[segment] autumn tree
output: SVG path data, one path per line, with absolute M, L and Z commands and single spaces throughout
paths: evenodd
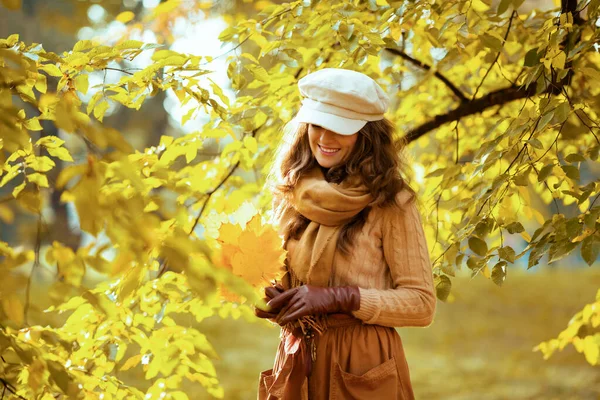
M 255 289 L 268 281 L 253 269 L 262 264 L 276 272 L 282 261 L 279 243 L 263 217 L 270 205 L 270 193 L 261 188 L 284 128 L 301 104 L 296 82 L 307 73 L 323 67 L 341 67 L 363 71 L 385 87 L 393 100 L 389 115 L 398 128 L 398 136 L 416 156 L 406 176 L 421 195 L 439 300 L 447 300 L 455 271 L 462 268 L 502 285 L 514 263 L 533 268 L 577 253 L 590 266 L 597 260 L 599 248 L 598 113 L 598 86 L 589 83 L 599 78 L 598 25 L 600 1 L 563 0 L 554 11 L 523 10 L 522 0 L 483 1 L 298 1 L 279 4 L 263 1 L 226 16 L 229 26 L 219 37 L 232 47 L 218 58 L 227 60 L 227 76 L 236 96 L 231 100 L 211 77 L 214 55 L 185 54 L 169 49 L 168 40 L 150 44 L 130 38 L 140 24 L 165 21 L 190 11 L 186 2 L 168 0 L 145 15 L 140 9 L 110 6 L 110 13 L 127 28 L 124 35 L 103 41 L 82 40 L 66 51 L 49 52 L 40 44 L 22 42 L 15 33 L 0 41 L 0 217 L 3 228 L 11 226 L 15 213 L 28 214 L 30 239 L 0 241 L 0 355 L 0 375 L 5 391 L 15 398 L 188 398 L 197 383 L 214 397 L 224 397 L 211 361 L 217 354 L 196 324 L 212 315 L 252 318 L 249 305 L 259 300 Z M 180 124 L 207 112 L 211 119 L 199 131 L 183 135 L 163 135 L 145 149 L 134 149 L 126 133 L 103 122 L 113 108 L 138 110 L 154 97 L 169 90 L 189 109 Z M 600 348 L 600 308 L 588 305 L 559 338 L 539 345 L 546 356 L 570 343 L 596 365 Z M 74 245 L 51 240 L 52 198 L 58 194 L 60 202 L 74 208 L 80 228 L 91 241 Z M 31 302 L 34 271 L 51 267 L 56 275 L 48 305 Z M 143 53 L 153 60 L 139 70 L 127 66 Z M 147 382 L 137 385 L 126 373 L 140 369 Z M 90 85 L 109 71 L 119 73 L 119 79 Z M 74 158 L 68 143 L 81 143 L 86 153 Z M 5 11 L 21 7 L 19 0 L 1 0 Z M 212 3 L 194 3 L 210 10 Z M 85 280 L 91 275 L 99 278 L 91 284 Z M 49 136 L 51 127 L 62 133 Z M 50 316 L 39 312 L 49 307 Z

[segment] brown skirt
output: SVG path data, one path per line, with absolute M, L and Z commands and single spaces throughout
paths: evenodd
M 316 358 L 312 365 L 310 376 L 306 380 L 300 370 L 304 371 L 300 357 L 286 355 L 286 344 L 282 337 L 276 355 L 273 369 L 263 371 L 260 375 L 258 391 L 258 400 L 285 400 L 386 399 L 413 400 L 414 396 L 410 380 L 409 370 L 400 336 L 394 328 L 364 323 L 356 318 L 343 314 L 333 314 L 329 316 L 328 329 L 321 335 L 315 336 Z

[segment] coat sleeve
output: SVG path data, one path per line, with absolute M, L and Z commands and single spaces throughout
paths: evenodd
M 384 258 L 389 268 L 392 281 L 392 289 L 384 289 L 359 288 L 361 297 L 359 310 L 352 312 L 356 317 L 367 323 L 393 327 L 412 326 L 427 326 L 432 323 L 436 307 L 436 299 L 430 258 L 421 218 L 415 201 L 405 202 L 400 206 L 386 207 L 382 215 L 382 246 Z

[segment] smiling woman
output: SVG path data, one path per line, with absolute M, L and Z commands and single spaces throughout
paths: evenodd
M 317 125 L 309 124 L 308 132 L 310 147 L 313 155 L 321 167 L 330 168 L 341 163 L 346 160 L 351 153 L 357 140 L 358 132 L 351 135 L 341 135 Z
M 393 326 L 425 326 L 431 323 L 436 308 L 431 266 L 421 220 L 414 201 L 415 193 L 401 176 L 405 165 L 393 141 L 394 125 L 383 117 L 389 100 L 379 85 L 367 75 L 349 70 L 327 68 L 308 75 L 299 81 L 303 104 L 295 119 L 295 136 L 285 154 L 273 167 L 278 183 L 274 189 L 275 215 L 287 248 L 286 273 L 281 283 L 265 289 L 268 310 L 256 309 L 256 315 L 277 322 L 282 328 L 281 339 L 273 367 L 260 375 L 258 399 L 280 400 L 341 398 L 366 399 L 415 399 L 401 339 Z

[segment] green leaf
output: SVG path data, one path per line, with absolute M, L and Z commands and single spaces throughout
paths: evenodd
M 508 261 L 512 263 L 514 263 L 515 259 L 515 252 L 513 248 L 509 246 L 504 246 L 498 249 L 498 253 L 500 257 L 501 258 Z
M 491 278 L 494 283 L 499 286 L 502 286 L 506 278 L 506 269 L 507 263 L 504 261 L 500 261 L 494 265 L 493 270 L 492 268 Z
M 555 112 L 556 122 L 560 123 L 564 122 L 567 118 L 570 112 L 570 106 L 568 102 L 564 102 L 560 104 L 559 104 L 555 110 Z
M 446 301 L 451 291 L 451 287 L 452 285 L 451 281 L 447 276 L 443 275 L 438 275 L 434 277 L 434 281 L 436 289 L 436 294 L 438 299 L 442 301 Z
M 552 171 L 554 166 L 554 164 L 547 164 L 549 165 L 545 165 L 540 171 L 538 175 L 538 182 L 541 182 L 546 180 Z
M 497 11 L 497 15 L 501 15 L 502 14 L 507 10 L 509 6 L 512 2 L 512 0 L 501 0 L 498 6 Z
M 538 48 L 533 48 L 526 53 L 524 60 L 524 66 L 531 67 L 536 66 L 534 65 L 540 64 L 540 60 L 541 58 L 539 54 L 538 56 L 537 50 L 538 52 Z
M 529 172 L 529 168 L 526 169 L 526 170 L 516 175 L 513 180 L 514 184 L 520 186 L 528 186 L 529 181 L 528 178 Z
M 598 240 L 595 234 L 587 237 L 582 241 L 581 248 L 580 252 L 582 257 L 586 263 L 590 266 L 595 262 L 598 257 L 600 250 L 600 240 Z
M 470 249 L 475 253 L 481 256 L 485 256 L 487 254 L 488 250 L 487 243 L 483 240 L 475 236 L 471 236 L 468 240 L 468 244 Z
M 584 162 L 587 160 L 581 154 L 577 153 L 574 153 L 567 155 L 565 158 L 566 161 L 570 163 L 579 162 Z
M 519 222 L 513 222 L 506 226 L 507 231 L 512 234 L 515 233 L 519 233 L 524 231 L 524 229 L 523 225 Z
M 489 34 L 486 33 L 480 36 L 481 41 L 484 45 L 485 46 L 492 49 L 496 51 L 501 51 L 502 49 L 502 44 L 501 40 Z
M 579 170 L 576 166 L 570 165 L 561 165 L 562 170 L 564 171 L 567 176 L 568 177 L 576 181 L 579 181 L 580 177 Z

